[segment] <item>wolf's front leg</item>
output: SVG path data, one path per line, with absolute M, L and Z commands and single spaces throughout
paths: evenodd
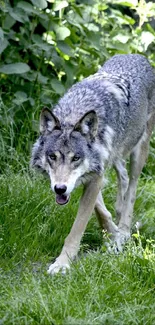
M 95 204 L 96 199 L 99 192 L 102 186 L 102 177 L 98 176 L 95 175 L 93 179 L 86 185 L 82 196 L 80 202 L 79 209 L 76 218 L 72 227 L 71 231 L 65 240 L 65 242 L 62 250 L 61 253 L 54 263 L 49 266 L 48 272 L 49 274 L 53 274 L 58 273 L 61 269 L 63 273 L 70 267 L 70 261 L 74 259 L 76 256 L 78 252 L 82 236 L 85 230 L 90 217 L 93 211 Z

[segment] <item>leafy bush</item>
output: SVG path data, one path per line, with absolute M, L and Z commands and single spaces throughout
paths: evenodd
M 51 106 L 73 83 L 92 73 L 110 56 L 116 53 L 146 53 L 153 65 L 155 61 L 154 41 L 155 35 L 152 18 L 155 14 L 155 5 L 152 1 L 147 3 L 143 0 L 130 0 L 126 2 L 119 0 L 109 2 L 105 0 L 88 0 L 82 1 L 68 0 L 33 0 L 29 1 L 7 0 L 0 0 L 0 7 L 0 47 L 1 63 L 0 67 L 1 85 L 0 124 L 2 131 L 0 139 L 1 147 L 1 168 L 7 165 L 19 168 L 19 160 L 22 165 L 26 162 L 37 128 L 40 109 L 45 105 Z

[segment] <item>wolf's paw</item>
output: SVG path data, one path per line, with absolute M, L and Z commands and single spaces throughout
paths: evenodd
M 113 253 L 118 254 L 120 251 L 121 253 L 126 242 L 130 237 L 130 233 L 129 232 L 121 231 L 123 230 L 118 230 L 113 238 L 110 242 L 106 243 L 107 248 L 110 253 Z
M 126 232 L 121 230 L 119 230 L 116 236 L 114 241 L 115 251 L 117 253 L 122 252 L 123 248 L 125 244 L 129 239 L 130 237 L 130 232 Z
M 59 272 L 63 273 L 61 274 L 66 274 L 66 271 L 71 268 L 70 267 L 69 263 L 62 263 L 58 261 L 55 261 L 54 263 L 49 266 L 47 273 L 53 275 L 58 273 Z

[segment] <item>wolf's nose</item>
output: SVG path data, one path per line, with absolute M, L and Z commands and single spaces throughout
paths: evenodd
M 55 184 L 54 189 L 56 193 L 56 194 L 60 194 L 60 195 L 65 193 L 67 189 L 67 186 L 65 185 L 56 185 Z

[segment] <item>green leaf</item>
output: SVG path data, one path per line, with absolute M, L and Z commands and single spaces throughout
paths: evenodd
M 87 32 L 87 37 L 89 44 L 90 48 L 93 48 L 97 50 L 97 51 L 101 51 L 101 47 L 100 45 L 101 41 L 101 37 L 99 33 L 97 33 L 90 31 L 92 32 Z M 103 52 L 103 49 L 102 50 Z
M 99 32 L 99 27 L 93 23 L 87 23 L 84 25 L 89 31 L 98 32 Z
M 4 40 L 0 40 L 0 55 L 2 53 L 9 44 L 9 43 L 5 38 Z
M 40 82 L 40 83 L 45 85 L 46 83 L 47 85 L 48 79 L 48 78 L 44 76 L 39 72 L 38 75 L 38 82 Z
M 81 34 L 85 35 L 83 28 L 84 21 L 80 16 L 78 13 L 71 11 L 69 11 L 66 17 L 69 24 L 75 26 L 80 29 Z
M 63 1 L 59 0 L 61 1 L 58 1 L 54 4 L 53 9 L 55 11 L 61 10 L 62 9 L 66 7 L 68 7 L 68 2 L 64 0 Z
M 114 1 L 115 4 L 118 4 L 123 6 L 134 7 L 138 5 L 138 0 L 129 0 L 125 1 L 119 0 Z
M 30 71 L 24 75 L 24 79 L 28 80 L 32 82 L 36 81 L 40 83 L 45 85 L 45 83 L 46 85 L 48 81 L 48 77 L 43 76 L 40 72 L 37 72 L 32 70 Z
M 56 26 L 55 30 L 57 38 L 57 40 L 63 40 L 69 36 L 70 36 L 70 31 L 67 27 L 63 26 L 63 27 Z
M 31 105 L 32 106 L 36 105 L 35 104 L 35 100 L 31 97 L 28 98 Z
M 149 32 L 155 36 L 155 31 L 150 24 L 146 24 L 148 31 L 151 31 Z
M 14 94 L 15 98 L 14 100 L 13 98 L 13 103 L 18 104 L 16 105 L 20 105 L 28 100 L 27 94 L 26 93 L 21 91 L 18 91 Z
M 147 31 L 143 31 L 141 34 L 141 43 L 143 44 L 144 48 L 145 52 L 146 51 L 149 45 L 153 42 L 155 42 L 155 38 L 153 34 L 151 32 Z
M 126 44 L 130 38 L 130 36 L 129 35 L 125 35 L 120 33 L 121 34 L 117 34 L 114 38 L 113 36 L 113 41 L 119 41 L 121 43 Z
M 17 4 L 17 8 L 21 8 L 22 9 L 26 12 L 30 14 L 36 13 L 34 14 L 39 14 L 38 10 L 34 9 L 32 5 L 31 4 L 26 2 L 27 1 L 21 1 Z
M 58 40 L 57 45 L 61 52 L 64 52 L 62 53 L 69 55 L 67 56 L 73 57 L 74 55 L 72 48 L 67 44 L 63 41 L 59 41 Z
M 77 68 L 77 67 L 72 64 L 71 60 L 67 61 L 64 61 L 63 66 L 66 73 L 67 78 L 67 82 L 64 84 L 68 87 L 70 87 L 73 83 L 74 78 L 76 74 Z
M 10 16 L 17 21 L 21 22 L 21 23 L 25 22 L 29 22 L 29 18 L 27 14 L 25 14 L 24 10 L 23 10 L 20 8 L 14 8 L 14 10 L 10 12 Z
M 113 49 L 118 51 L 120 53 L 128 53 L 129 51 L 129 46 L 128 44 L 124 44 L 119 42 L 113 42 L 115 43 L 111 43 L 107 44 L 107 48 L 109 49 Z
M 38 8 L 43 9 L 47 8 L 47 1 L 45 0 L 31 0 L 32 3 L 34 3 L 32 4 Z
M 9 11 L 6 9 L 6 5 L 5 1 L 0 1 L 0 11 L 3 11 L 5 13 Z
M 11 27 L 15 24 L 16 20 L 8 14 L 5 18 L 3 25 L 4 31 L 6 29 L 7 30 L 11 29 Z
M 61 95 L 64 94 L 65 90 L 65 88 L 60 81 L 56 79 L 52 79 L 51 81 L 51 85 L 53 89 L 56 93 Z
M 14 95 L 15 95 L 15 97 L 24 99 L 24 101 L 27 97 L 27 94 L 25 92 L 21 91 L 17 91 Z
M 0 39 L 3 40 L 4 38 L 4 33 L 2 28 L 0 26 Z
M 44 41 L 43 40 L 40 36 L 41 35 L 35 34 L 33 36 L 32 34 L 32 39 L 34 43 L 34 45 L 41 49 L 42 50 L 46 51 L 50 51 L 51 47 L 52 46 L 48 44 Z M 31 47 L 33 45 L 30 45 L 30 49 Z
M 30 68 L 26 63 L 18 62 L 19 63 L 8 64 L 2 65 L 0 68 L 0 73 L 9 74 L 20 74 L 28 72 L 30 69 Z

